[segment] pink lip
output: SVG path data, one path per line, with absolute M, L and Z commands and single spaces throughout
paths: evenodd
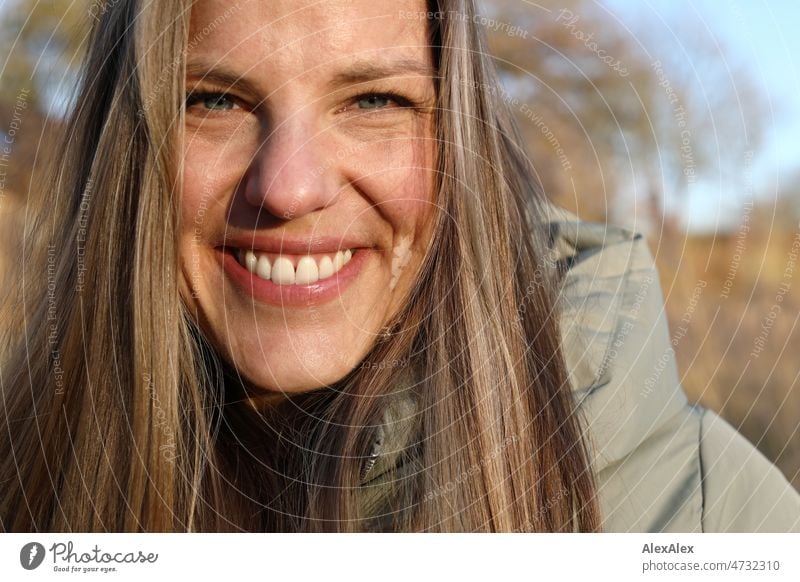
M 270 281 L 262 279 L 242 266 L 231 253 L 217 247 L 215 254 L 226 274 L 240 288 L 259 302 L 285 307 L 303 307 L 322 304 L 341 296 L 359 275 L 371 252 L 369 248 L 357 248 L 350 261 L 332 276 L 312 284 L 304 285 L 278 285 Z M 302 252 L 308 252 L 309 246 L 306 240 Z M 288 253 L 286 245 L 278 251 Z M 254 248 L 262 250 L 260 246 Z

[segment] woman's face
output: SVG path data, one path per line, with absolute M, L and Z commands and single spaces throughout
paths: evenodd
M 427 10 L 424 0 L 398 10 L 393 3 L 368 0 L 273 0 L 269 2 L 202 0 L 193 6 L 187 54 L 187 101 L 183 151 L 182 225 L 180 251 L 182 296 L 217 349 L 251 383 L 267 391 L 300 392 L 336 382 L 360 363 L 415 281 L 430 236 L 435 161 L 433 118 L 435 91 L 426 20 L 414 16 Z

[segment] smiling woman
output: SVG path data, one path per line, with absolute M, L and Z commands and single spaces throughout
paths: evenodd
M 0 524 L 8 531 L 520 531 L 674 530 L 790 527 L 798 502 L 771 466 L 756 458 L 732 491 L 752 490 L 752 474 L 766 474 L 758 499 L 778 500 L 769 508 L 747 501 L 745 512 L 730 516 L 723 470 L 707 471 L 718 458 L 752 453 L 741 440 L 727 453 L 728 426 L 687 406 L 671 359 L 649 380 L 651 391 L 638 392 L 668 340 L 652 263 L 642 237 L 627 231 L 587 225 L 544 202 L 506 101 L 502 101 L 472 0 L 404 2 L 402 10 L 366 0 L 145 2 L 121 0 L 107 3 L 93 30 L 82 81 L 39 216 L 30 231 L 51 233 L 50 257 L 30 242 L 28 273 L 41 273 L 48 259 L 55 264 L 52 297 L 36 285 L 20 289 L 22 338 L 3 337 Z
M 297 3 L 254 3 L 234 14 L 187 53 L 187 92 L 183 152 L 183 226 L 180 249 L 184 295 L 193 297 L 189 307 L 216 348 L 250 382 L 269 391 L 300 392 L 336 382 L 363 360 L 382 330 L 405 303 L 429 245 L 435 175 L 434 117 L 436 97 L 431 47 L 425 22 L 402 20 L 390 6 L 320 3 L 299 9 Z M 227 2 L 199 2 L 192 11 L 189 37 L 210 29 Z

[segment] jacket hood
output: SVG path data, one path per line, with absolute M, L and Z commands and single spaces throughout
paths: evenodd
M 547 212 L 553 258 L 568 266 L 559 297 L 562 350 L 594 469 L 599 472 L 620 462 L 685 406 L 687 401 L 680 385 L 658 277 L 652 256 L 642 235 L 629 229 L 582 221 L 565 210 L 550 205 Z M 410 387 L 399 391 L 387 406 L 382 425 L 378 428 L 371 453 L 362 470 L 362 482 L 370 481 L 391 468 L 405 448 L 413 443 L 415 403 Z

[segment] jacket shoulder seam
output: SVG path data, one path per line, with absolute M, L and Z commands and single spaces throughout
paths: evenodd
M 602 377 L 609 361 L 619 329 L 621 313 L 623 308 L 623 302 L 620 296 L 620 300 L 616 301 L 612 318 L 611 327 L 614 331 L 612 337 L 609 337 L 607 342 L 603 349 L 603 355 L 594 373 L 594 378 L 591 384 L 588 388 L 589 391 L 603 384 Z M 633 238 L 623 241 L 629 244 L 631 248 L 626 259 L 626 263 L 621 275 L 621 282 L 619 286 L 620 292 L 627 290 L 630 284 L 630 278 L 632 270 L 632 263 L 635 252 L 634 246 L 642 239 L 641 235 L 635 235 Z
M 706 412 L 704 408 L 696 404 L 693 408 L 699 413 L 700 417 L 698 424 L 698 441 L 697 454 L 700 476 L 700 488 L 701 492 L 700 499 L 701 504 L 700 519 L 700 525 L 701 533 L 705 533 L 706 506 L 707 488 L 704 461 L 702 451 L 702 439 Z

